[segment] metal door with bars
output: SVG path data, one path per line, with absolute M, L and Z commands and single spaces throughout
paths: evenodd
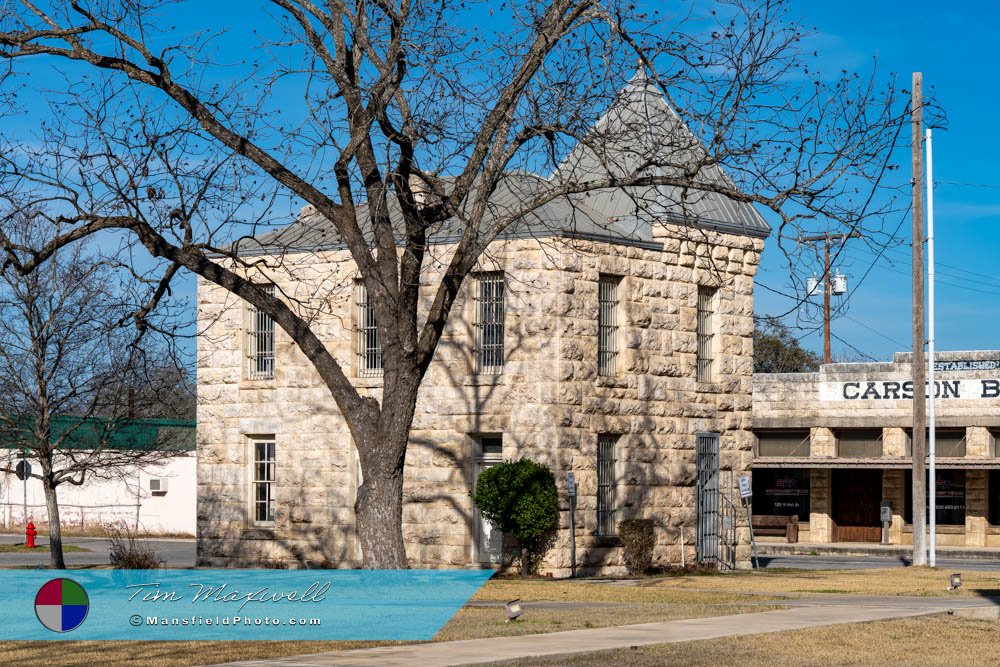
M 714 563 L 719 561 L 719 536 L 720 520 L 719 511 L 720 507 L 719 492 L 719 435 L 714 433 L 699 433 L 697 437 L 696 454 L 697 487 L 696 544 L 696 560 L 701 563 Z
M 720 470 L 719 451 L 719 433 L 698 433 L 697 437 L 696 454 L 697 487 L 696 544 L 696 560 L 700 563 L 714 563 L 724 569 L 732 569 L 736 567 L 738 535 L 740 520 L 740 502 L 736 488 L 733 470 Z

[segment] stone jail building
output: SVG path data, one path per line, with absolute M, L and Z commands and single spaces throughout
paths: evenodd
M 913 385 L 911 353 L 897 353 L 891 363 L 843 363 L 823 365 L 818 373 L 754 375 L 753 386 L 753 416 L 756 439 L 753 467 L 753 510 L 756 525 L 774 527 L 776 517 L 797 517 L 800 523 L 799 541 L 819 543 L 881 540 L 880 505 L 886 501 L 891 509 L 890 544 L 912 544 L 911 451 Z M 936 498 L 937 543 L 942 546 L 1000 546 L 1000 462 L 996 443 L 1000 430 L 1000 351 L 936 353 Z
M 406 458 L 403 517 L 407 556 L 414 567 L 460 567 L 499 564 L 505 540 L 482 521 L 469 496 L 479 472 L 498 462 L 527 456 L 552 468 L 560 489 L 561 528 L 542 568 L 558 577 L 570 572 L 566 477 L 572 471 L 577 481 L 576 554 L 581 572 L 621 572 L 624 566 L 616 528 L 623 518 L 650 518 L 656 522 L 656 562 L 672 564 L 696 559 L 697 441 L 707 448 L 703 474 L 715 479 L 716 470 L 747 471 L 751 462 L 753 437 L 750 427 L 754 277 L 768 226 L 752 207 L 715 194 L 651 188 L 640 192 L 607 191 L 549 202 L 493 242 L 464 286 L 421 390 Z M 200 334 L 198 354 L 199 564 L 213 566 L 327 564 L 348 567 L 359 564 L 353 506 L 361 475 L 352 438 L 329 393 L 304 356 L 269 319 L 220 288 L 203 281 L 198 286 Z M 369 302 L 332 224 L 306 209 L 291 226 L 240 244 L 243 255 L 262 259 L 252 279 L 268 283 L 311 317 L 316 331 L 363 394 L 380 397 L 381 356 Z M 597 126 L 624 129 L 601 161 L 581 144 L 549 178 L 585 177 L 612 162 L 627 167 L 658 151 L 695 151 L 697 141 L 642 75 L 632 80 Z M 423 273 L 435 285 L 455 238 L 446 226 L 433 240 Z M 541 177 L 511 173 L 495 196 L 499 202 L 531 195 Z M 715 539 L 714 516 L 702 519 L 706 540 Z M 703 169 L 706 179 L 726 179 L 717 166 Z M 746 535 L 740 535 L 739 558 L 747 559 Z

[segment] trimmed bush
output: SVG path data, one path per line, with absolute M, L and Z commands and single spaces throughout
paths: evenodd
M 515 462 L 505 462 L 488 468 L 479 475 L 473 497 L 474 502 L 484 518 L 503 533 L 516 539 L 521 549 L 521 571 L 523 575 L 536 571 L 542 557 L 549 546 L 558 526 L 558 498 L 554 474 L 545 466 L 534 462 L 525 457 Z
M 652 562 L 653 549 L 655 545 L 654 521 L 647 519 L 629 519 L 621 522 L 618 528 L 619 534 L 623 547 L 625 564 L 631 574 L 644 574 L 650 570 Z

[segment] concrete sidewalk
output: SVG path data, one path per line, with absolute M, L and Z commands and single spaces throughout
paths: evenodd
M 794 555 L 880 557 L 893 557 L 909 562 L 913 554 L 913 548 L 909 545 L 884 545 L 877 543 L 853 543 L 849 542 L 829 543 L 816 543 L 800 542 L 796 543 L 757 541 L 756 546 L 757 554 L 761 556 Z M 937 546 L 936 555 L 938 560 L 954 559 L 983 560 L 1000 562 L 1000 547 L 969 547 Z
M 310 667 L 355 666 L 359 667 L 400 666 L 443 667 L 549 656 L 585 653 L 643 645 L 691 641 L 729 636 L 767 633 L 830 625 L 901 618 L 958 610 L 993 609 L 997 603 L 988 599 L 829 595 L 787 600 L 780 603 L 792 605 L 790 609 L 757 613 L 570 631 L 546 634 L 383 647 L 227 663 L 229 667 L 263 667 L 267 665 Z

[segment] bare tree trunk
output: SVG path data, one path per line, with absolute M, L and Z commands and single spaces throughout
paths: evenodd
M 362 566 L 367 569 L 406 569 L 408 565 L 405 550 L 401 527 L 402 521 L 402 498 L 403 472 L 401 464 L 395 471 L 365 472 L 365 479 L 359 491 L 356 505 L 357 525 L 363 556 Z
M 405 455 L 413 420 L 417 394 L 420 384 L 420 372 L 404 360 L 395 360 L 388 363 L 404 365 L 403 369 L 396 372 L 386 368 L 382 406 L 373 439 L 359 449 L 364 481 L 359 489 L 355 508 L 358 530 L 363 556 L 362 564 L 365 569 L 406 569 L 408 565 L 402 531 L 402 510 Z
M 56 489 L 51 483 L 51 479 L 45 478 L 43 484 L 48 515 L 50 558 L 50 563 L 53 568 L 60 569 L 65 569 L 61 533 L 61 527 Z

